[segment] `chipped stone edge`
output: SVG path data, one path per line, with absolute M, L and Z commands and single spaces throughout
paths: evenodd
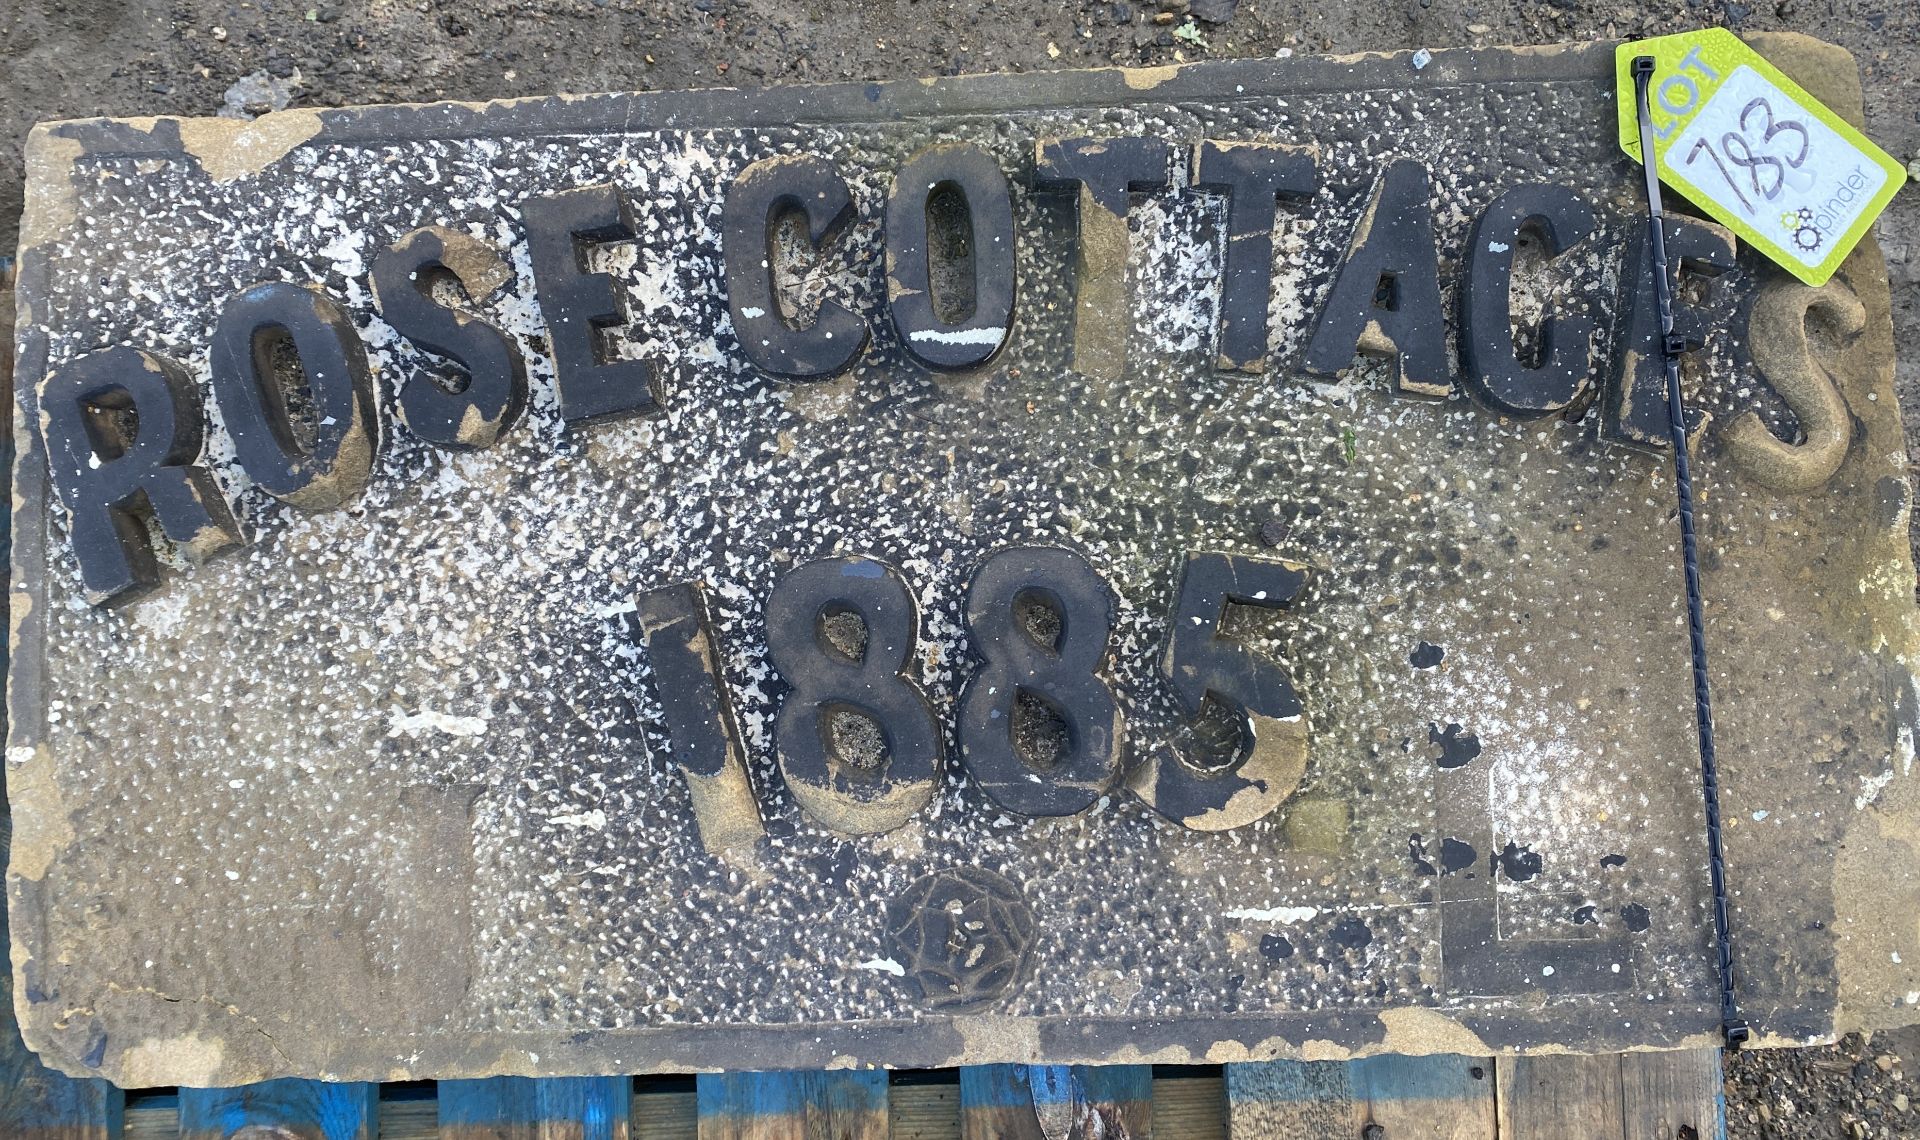
M 699 129 L 700 122 L 745 121 L 749 112 L 768 113 L 799 126 L 885 117 L 885 111 L 908 116 L 939 116 L 998 109 L 1006 87 L 1018 88 L 1023 105 L 1090 105 L 1180 98 L 1193 75 L 1197 95 L 1233 98 L 1257 97 L 1264 92 L 1253 84 L 1227 97 L 1207 81 L 1241 75 L 1258 83 L 1292 72 L 1279 86 L 1304 92 L 1332 84 L 1377 87 L 1395 78 L 1423 85 L 1500 79 L 1498 75 L 1474 76 L 1491 61 L 1610 53 L 1612 44 L 1598 41 L 1516 46 L 1462 47 L 1430 51 L 1426 68 L 1412 68 L 1413 50 L 1219 60 L 1148 67 L 1110 67 L 1029 72 L 983 72 L 947 78 L 788 85 L 770 88 L 711 87 L 681 91 L 558 93 L 480 101 L 447 100 L 359 105 L 341 108 L 289 108 L 251 120 L 175 116 L 85 117 L 46 121 L 31 128 L 27 148 L 27 209 L 18 249 L 24 252 L 68 229 L 73 219 L 68 178 L 75 160 L 93 149 L 108 154 L 132 132 L 149 136 L 156 152 L 194 158 L 216 183 L 255 175 L 301 146 L 324 140 L 336 125 L 357 142 L 352 124 L 370 117 L 386 122 L 402 117 L 456 127 L 461 114 L 484 116 L 525 109 L 536 116 L 567 105 L 614 101 L 633 109 L 621 118 L 627 130 Z
M 311 109 L 288 109 L 267 114 L 251 121 L 216 118 L 172 119 L 178 126 L 182 146 L 216 182 L 223 183 L 260 172 L 318 134 L 323 125 L 319 113 Z
M 1858 811 L 1848 824 L 1832 867 L 1831 888 L 1835 911 L 1834 958 L 1837 987 L 1828 1041 L 1847 1033 L 1905 1026 L 1920 1018 L 1920 965 L 1902 961 L 1898 949 L 1920 931 L 1920 898 L 1889 886 L 1920 877 L 1920 782 L 1908 774 Z M 1865 428 L 1867 448 L 1855 441 L 1846 463 L 1858 463 L 1861 450 L 1897 457 L 1900 478 L 1906 479 L 1905 435 L 1894 383 L 1898 345 L 1892 334 L 1890 286 L 1884 261 L 1871 230 L 1847 259 L 1838 278 L 1855 290 L 1866 315 L 1863 333 L 1882 360 L 1868 375 L 1834 373 L 1842 388 L 1867 392 L 1868 408 L 1853 407 L 1854 419 Z M 1756 32 L 1742 38 L 1790 78 L 1856 128 L 1865 129 L 1864 98 L 1857 60 L 1847 49 L 1796 32 Z M 1920 702 L 1920 609 L 1913 604 L 1914 571 L 1907 521 L 1913 495 L 1909 478 L 1907 506 L 1885 539 L 1881 561 L 1896 570 L 1903 596 L 1873 608 L 1885 610 L 1874 623 L 1878 653 L 1906 677 L 1909 701 Z M 1754 1046 L 1795 1046 L 1810 1042 L 1767 1035 L 1764 1025 Z M 1905 876 L 1889 871 L 1895 860 L 1907 867 Z
M 31 128 L 24 149 L 25 184 L 35 191 L 27 196 L 19 230 L 19 248 L 23 251 L 31 249 L 70 229 L 76 218 L 75 193 L 72 178 L 74 167 L 83 152 L 82 143 L 59 132 L 60 123 L 43 123 Z M 21 309 L 16 320 L 23 326 L 31 321 L 30 311 Z

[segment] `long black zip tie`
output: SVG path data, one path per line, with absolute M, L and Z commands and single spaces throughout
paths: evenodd
M 1685 343 L 1674 332 L 1672 285 L 1665 246 L 1664 219 L 1649 106 L 1649 89 L 1656 61 L 1648 55 L 1634 58 L 1630 68 L 1635 84 L 1637 121 L 1649 211 L 1649 235 L 1654 288 L 1660 324 L 1660 352 L 1665 371 L 1670 436 L 1678 498 L 1692 658 L 1692 671 L 1715 927 L 1722 1032 L 1727 1048 L 1738 1049 L 1752 1033 L 1737 1011 L 1717 772 L 1687 438 L 1686 416 L 1680 376 L 1680 359 Z

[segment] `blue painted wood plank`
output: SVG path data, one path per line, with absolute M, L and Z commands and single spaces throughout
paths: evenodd
M 1147 1140 L 1152 1126 L 1152 1070 L 1150 1066 L 1071 1066 L 990 1065 L 964 1067 L 960 1072 L 962 1140 Z
M 0 1135 L 12 1140 L 117 1140 L 122 1135 L 124 1098 L 120 1090 L 99 1079 L 73 1079 L 47 1069 L 22 1044 L 13 1019 L 11 1001 L 7 1002 L 0 1026 L 7 1043 L 0 1047 Z
M 1447 1054 L 1421 1057 L 1379 1056 L 1348 1062 L 1306 1062 L 1284 1061 L 1226 1065 L 1229 1135 L 1237 1140 L 1283 1136 L 1361 1136 L 1370 1125 L 1399 1140 L 1485 1140 L 1495 1135 L 1496 1081 L 1492 1059 Z M 1582 1140 L 1601 1140 L 1596 1134 Z
M 1228 1064 L 1225 1068 L 1229 1134 L 1232 1140 L 1253 1140 L 1264 1137 L 1357 1135 L 1353 1122 L 1352 1092 L 1345 1062 L 1272 1062 Z
M 632 1081 L 623 1077 L 542 1078 L 500 1077 L 438 1082 L 438 1121 L 441 1140 L 629 1140 Z
M 698 1140 L 889 1140 L 889 1080 L 885 1071 L 834 1071 L 830 1072 L 752 1072 L 699 1075 L 697 1084 Z
M 335 1083 L 294 1079 L 283 1079 L 224 1089 L 178 1089 L 180 1140 L 227 1140 L 243 1129 L 254 1126 L 278 1140 L 374 1140 L 377 1134 L 378 1086 L 370 1083 Z

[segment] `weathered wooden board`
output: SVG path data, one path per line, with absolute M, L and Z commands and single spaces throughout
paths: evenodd
M 1498 1068 L 1499 1135 L 1519 1137 L 1602 1136 L 1625 1135 L 1625 1123 L 1621 1065 L 1617 1055 L 1524 1057 L 1507 1059 Z
M 1071 1066 L 995 1065 L 962 1068 L 960 1078 L 962 1137 L 971 1140 L 1148 1140 L 1153 1127 L 1153 1079 L 1151 1066 Z
M 630 1140 L 631 1080 L 622 1078 L 497 1078 L 439 1082 L 438 1125 L 441 1140 Z
M 0 1135 L 28 1140 L 114 1140 L 119 1136 L 123 1117 L 123 1091 L 98 1078 L 74 1078 L 45 1068 L 21 1041 L 11 1010 L 10 995 L 1 995 L 8 999 L 0 1018 Z
M 1226 1083 L 1218 1076 L 1176 1075 L 1154 1078 L 1150 1103 L 1153 1134 L 1181 1139 L 1377 1140 L 1404 1137 L 1529 1140 L 1683 1140 L 1687 1127 L 1698 1140 L 1725 1140 L 1717 1051 L 1698 1050 L 1534 1064 L 1500 1086 L 1500 1131 L 1496 1131 L 1494 1080 L 1502 1061 L 1464 1058 L 1375 1058 L 1359 1063 L 1260 1063 L 1228 1066 Z M 602 1135 L 596 1113 L 580 1111 L 579 1088 L 563 1078 L 551 1078 L 544 1109 L 532 1109 L 539 1089 L 447 1082 L 441 1087 L 466 1102 L 466 1124 L 444 1126 L 435 1096 L 408 1095 L 378 1104 L 379 1140 L 445 1140 L 475 1136 L 575 1140 Z M 775 1140 L 810 1138 L 838 1120 L 869 1131 L 875 1096 L 868 1073 L 853 1082 L 862 1113 L 845 1114 L 848 1097 L 835 1102 L 826 1082 L 808 1085 L 783 1074 L 764 1074 L 744 1084 L 716 1086 L 705 1099 L 710 1131 Z M 980 1116 L 962 1117 L 962 1074 L 914 1074 L 887 1087 L 887 1132 L 891 1140 L 956 1140 L 982 1134 Z M 648 1086 L 633 1092 L 628 1127 L 631 1140 L 692 1140 L 703 1135 L 697 1093 Z M 179 1140 L 181 1113 L 164 1099 L 146 1099 L 128 1114 L 124 1140 Z M 1022 1117 L 1013 1117 L 999 1137 L 1035 1136 Z M 1126 1096 L 1134 1096 L 1132 1067 L 1122 1067 L 1113 1079 Z M 534 1120 L 546 1120 L 547 1132 L 525 1130 Z M 492 1131 L 476 1131 L 477 1116 L 485 1116 Z M 93 1138 L 120 1136 L 95 1130 L 78 1134 Z M 1618 1062 L 1619 1081 L 1608 1076 L 1610 1062 Z M 1082 1135 L 1084 1131 L 1036 1134 L 1050 1137 Z M 48 1140 L 68 1140 L 69 1134 L 52 1132 Z
M 700 1140 L 888 1140 L 890 1124 L 887 1074 L 882 1071 L 859 1072 L 756 1072 L 700 1075 L 698 1089 L 698 1133 Z
M 1688 1130 L 1702 1140 L 1723 1140 L 1727 1133 L 1722 1056 L 1718 1050 L 1700 1049 L 1653 1054 L 1644 1052 L 1620 1056 L 1623 1128 L 1627 1137 L 1685 1137 Z
M 332 1083 L 299 1079 L 281 1079 L 252 1085 L 221 1089 L 180 1089 L 178 1095 L 180 1140 L 229 1140 L 238 1134 L 272 1137 L 276 1140 L 378 1140 L 378 1086 L 370 1083 Z
M 1154 1132 L 1161 1137 L 1181 1137 L 1190 1140 L 1227 1140 L 1227 1098 L 1224 1076 L 1183 1075 L 1156 1079 L 1153 1109 Z
M 1419 1057 L 1381 1056 L 1346 1062 L 1276 1062 L 1235 1064 L 1227 1067 L 1228 1119 L 1234 1140 L 1252 1140 L 1257 1137 L 1367 1137 L 1369 1128 L 1381 1129 L 1386 1137 L 1425 1140 L 1478 1140 L 1495 1135 L 1495 1084 L 1493 1059 L 1438 1054 Z M 1604 1132 L 1565 1134 L 1603 1136 Z
M 1718 1050 L 1703 1049 L 1651 1054 L 1501 1058 L 1498 1064 L 1499 1136 L 1528 1139 L 1571 1136 L 1692 1137 L 1715 1140 L 1726 1135 L 1721 1059 Z

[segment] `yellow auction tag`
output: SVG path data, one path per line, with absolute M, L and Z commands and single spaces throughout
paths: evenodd
M 1899 164 L 1726 29 L 1715 28 L 1621 44 L 1616 55 L 1620 145 L 1632 158 L 1640 159 L 1635 90 L 1629 67 L 1636 56 L 1652 56 L 1656 63 L 1649 94 L 1658 175 L 1663 181 L 1808 285 L 1826 283 L 1902 184 L 1905 176 Z

